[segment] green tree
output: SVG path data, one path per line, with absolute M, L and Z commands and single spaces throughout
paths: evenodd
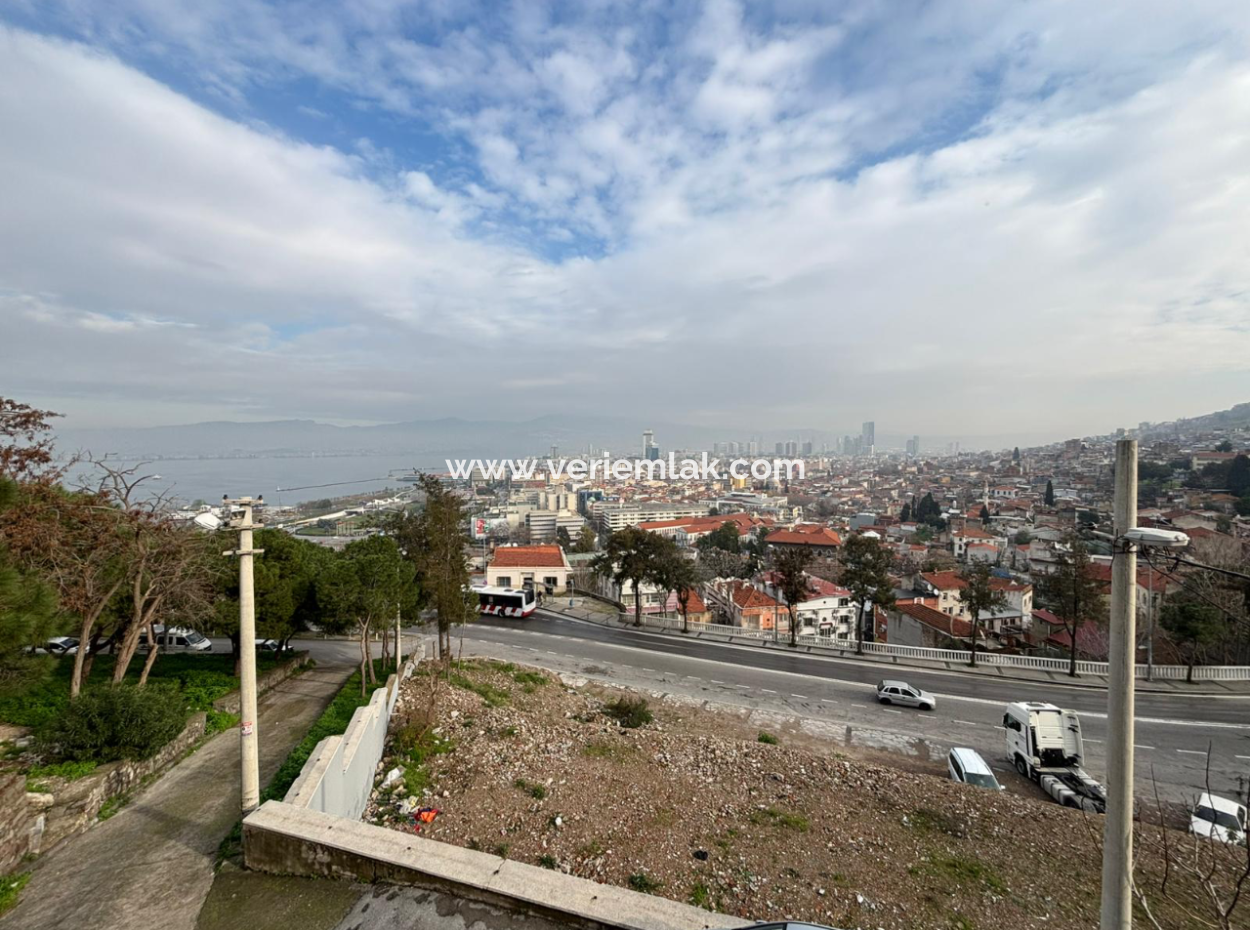
M 556 540 L 558 545 L 566 552 L 572 551 L 572 539 L 566 527 L 558 527 Z
M 1012 458 L 1014 463 L 1019 463 L 1021 458 L 1019 447 L 1015 447 L 1012 454 Z
M 419 597 L 437 613 L 438 645 L 439 657 L 445 661 L 451 658 L 451 630 L 453 625 L 466 623 L 476 613 L 475 601 L 470 588 L 469 566 L 466 554 L 471 542 L 467 529 L 468 514 L 462 498 L 432 475 L 422 474 L 418 481 L 424 496 L 424 505 L 419 512 L 398 515 L 390 521 L 387 528 L 405 556 L 415 567 Z
M 667 607 L 669 595 L 676 593 L 683 583 L 693 583 L 694 573 L 694 564 L 680 549 L 673 540 L 661 536 L 653 556 L 649 580 L 662 590 L 664 596 L 662 606 Z
M 17 677 L 23 677 L 30 667 L 22 654 L 25 647 L 40 644 L 56 631 L 61 620 L 55 590 L 34 572 L 24 571 L 11 559 L 4 543 L 0 540 L 0 684 Z M 16 482 L 0 477 L 0 513 L 14 505 L 18 491 Z
M 577 540 L 572 551 L 579 553 L 587 553 L 594 552 L 597 546 L 597 535 L 589 523 L 585 523 L 582 527 Z
M 641 627 L 642 597 L 640 589 L 643 582 L 651 580 L 655 570 L 657 556 L 661 549 L 660 536 L 631 525 L 611 534 L 606 541 L 603 551 L 592 561 L 591 570 L 600 577 L 610 577 L 617 586 L 623 589 L 626 582 L 631 584 L 634 596 L 635 627 Z
M 797 647 L 796 605 L 807 599 L 814 589 L 806 572 L 807 567 L 811 560 L 811 552 L 803 547 L 784 547 L 776 554 L 773 566 L 777 586 L 785 602 L 789 618 L 790 646 Z
M 900 521 L 906 523 L 911 521 L 911 506 L 910 502 L 905 502 L 900 514 Z
M 1224 632 L 1224 619 L 1220 610 L 1193 597 L 1182 594 L 1167 602 L 1160 614 L 1160 624 L 1181 648 L 1187 662 L 1187 681 L 1192 683 L 1194 667 L 1201 652 L 1204 647 L 1219 640 Z
M 1021 529 L 1014 535 L 1014 541 L 1016 545 L 1028 545 L 1032 540 L 1032 536 L 1028 529 Z
M 1054 488 L 1052 480 L 1048 479 L 1044 495 L 1044 502 L 1045 506 L 1052 507 L 1055 505 L 1055 497 Z
M 688 612 L 690 599 L 697 590 L 701 574 L 699 563 L 683 558 L 683 564 L 675 572 L 671 579 L 682 615 L 683 621 L 683 633 L 688 633 Z
M 842 572 L 840 582 L 850 593 L 858 608 L 857 627 L 857 654 L 863 655 L 862 645 L 866 635 L 865 616 L 868 606 L 886 609 L 894 605 L 894 585 L 889 573 L 893 558 L 878 539 L 861 535 L 852 535 L 844 544 L 842 554 Z
M 1233 525 L 1230 517 L 1225 514 L 1221 514 L 1216 517 L 1216 529 L 1218 533 L 1231 534 Z
M 1227 483 L 1229 490 L 1233 496 L 1239 498 L 1250 495 L 1250 457 L 1242 454 L 1235 457 L 1229 465 Z
M 1061 620 L 1069 637 L 1069 676 L 1075 677 L 1077 673 L 1077 631 L 1087 623 L 1106 622 L 1106 607 L 1101 584 L 1092 573 L 1088 549 L 1084 541 L 1074 533 L 1067 533 L 1061 546 L 1056 549 L 1056 564 L 1053 572 L 1040 578 L 1038 584 L 1039 601 Z
M 742 550 L 738 529 L 735 523 L 727 521 L 714 530 L 698 539 L 697 545 L 699 549 L 717 548 L 727 552 L 736 553 Z
M 977 645 L 980 633 L 982 615 L 1000 609 L 1006 605 L 1006 598 L 1003 592 L 993 589 L 991 567 L 987 562 L 977 562 L 963 569 L 959 576 L 964 583 L 959 593 L 959 599 L 972 616 L 971 667 L 977 667 Z
M 991 515 L 987 505 L 983 504 L 980 511 L 980 520 L 983 526 L 988 526 L 991 521 Z
M 1225 453 L 1233 452 L 1233 445 L 1230 440 L 1225 439 L 1216 445 L 1214 451 Z
M 377 685 L 370 653 L 369 636 L 374 623 L 387 621 L 406 610 L 411 611 L 416 601 L 415 566 L 402 555 L 396 541 L 386 536 L 374 535 L 349 543 L 317 580 L 317 591 L 327 629 L 342 631 L 354 630 L 359 634 L 362 696 L 367 693 L 366 680 Z

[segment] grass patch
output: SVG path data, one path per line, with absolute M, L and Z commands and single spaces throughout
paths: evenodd
M 601 740 L 589 742 L 582 750 L 582 755 L 591 758 L 599 758 L 620 763 L 626 761 L 634 751 L 634 747 Z
M 0 877 L 0 916 L 16 905 L 21 891 L 30 879 L 31 873 L 26 872 L 18 874 Z
M 492 851 L 495 856 L 506 859 L 510 848 L 509 844 L 501 843 L 495 846 Z
M 538 800 L 546 799 L 547 794 L 545 786 L 538 784 L 531 784 L 522 778 L 517 778 L 514 782 L 514 787 L 527 793 L 532 797 Z
M 765 731 L 761 731 L 758 735 L 757 742 L 770 745 L 779 745 L 780 741 L 779 738 Z
M 663 883 L 642 872 L 631 874 L 628 878 L 628 885 L 632 890 L 648 894 L 655 894 L 663 887 Z
M 691 889 L 688 901 L 691 905 L 702 908 L 706 910 L 713 911 L 712 898 L 711 893 L 706 884 L 700 882 L 693 885 Z
M 805 815 L 798 813 L 785 812 L 772 807 L 766 809 L 753 811 L 749 817 L 750 822 L 757 825 L 770 824 L 800 832 L 807 832 L 810 828 L 810 821 Z
M 518 684 L 533 686 L 541 686 L 546 684 L 550 681 L 542 672 L 520 670 L 512 673 L 512 680 Z
M 239 715 L 210 709 L 206 713 L 205 738 L 209 737 L 218 733 L 238 726 L 241 719 Z
M 426 764 L 431 758 L 454 751 L 456 743 L 449 738 L 442 737 L 430 730 L 409 722 L 398 731 L 393 744 L 397 754 L 404 758 L 404 784 L 409 796 L 420 798 L 431 782 L 431 776 Z
M 14 684 L 0 690 L 0 720 L 39 731 L 61 715 L 69 703 L 69 693 L 74 657 L 55 657 L 39 656 L 40 664 L 49 666 L 46 674 L 21 678 Z M 214 701 L 237 688 L 238 682 L 234 675 L 234 656 L 229 654 L 162 653 L 158 656 L 150 672 L 149 681 L 175 683 L 191 711 L 210 710 Z M 117 657 L 107 654 L 99 654 L 94 657 L 90 675 L 85 685 L 86 692 L 109 686 Z M 145 655 L 141 651 L 128 666 L 126 681 L 136 683 L 143 668 Z M 257 655 L 258 674 L 291 657 L 290 656 Z
M 33 766 L 27 774 L 29 779 L 34 779 L 52 777 L 59 777 L 71 781 L 87 776 L 96 770 L 98 763 L 94 761 L 66 761 L 53 764 Z
M 622 697 L 604 706 L 604 713 L 616 721 L 622 728 L 638 728 L 652 722 L 654 718 L 652 713 L 649 709 L 647 700 L 643 698 L 630 698 Z
M 130 802 L 130 794 L 125 795 L 119 795 L 111 797 L 104 802 L 98 812 L 97 817 L 101 822 L 109 819 L 116 814 Z
M 1007 886 L 999 875 L 989 866 L 974 858 L 941 855 L 935 857 L 930 861 L 927 871 L 941 880 L 967 884 L 982 885 L 1000 895 L 1007 893 Z
M 928 808 L 921 808 L 912 812 L 908 818 L 910 827 L 920 833 L 925 834 L 940 833 L 954 837 L 961 838 L 967 836 L 967 830 L 965 825 L 962 821 L 943 812 Z
M 452 685 L 477 694 L 485 703 L 489 707 L 498 707 L 509 703 L 509 693 L 486 682 L 475 681 L 461 674 L 453 673 L 449 679 Z
M 584 845 L 578 850 L 578 854 L 585 858 L 596 858 L 604 854 L 605 849 L 601 842 L 597 840 L 593 840 Z
M 554 870 L 558 868 L 558 863 L 555 857 L 549 854 L 543 854 L 538 861 L 540 866 L 547 869 Z

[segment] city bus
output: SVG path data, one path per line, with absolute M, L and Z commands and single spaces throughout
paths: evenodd
M 522 618 L 531 615 L 536 605 L 535 591 L 532 587 L 517 589 L 480 585 L 473 588 L 478 597 L 480 614 Z

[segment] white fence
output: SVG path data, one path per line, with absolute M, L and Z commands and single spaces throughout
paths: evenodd
M 368 704 L 357 709 L 343 734 L 324 738 L 315 748 L 284 798 L 288 804 L 358 821 L 363 814 L 373 787 L 375 770 L 382 756 L 391 714 L 398 698 L 400 685 L 412 672 L 419 657 L 415 655 L 404 666 L 402 673 L 389 676 L 385 685 L 376 689 L 371 696 Z
M 896 659 L 967 666 L 970 658 L 968 651 L 866 642 L 862 645 L 863 654 Z M 1069 660 L 1065 658 L 1017 655 L 977 651 L 978 665 L 1068 673 Z M 775 641 L 789 643 L 789 633 L 780 631 L 775 637 L 773 631 L 749 630 L 721 624 L 695 623 L 688 623 L 689 634 L 736 640 Z M 829 636 L 799 632 L 799 645 L 839 655 L 856 655 L 856 641 L 852 639 L 839 640 Z M 1250 666 L 1200 666 L 1193 668 L 1193 681 L 1250 681 Z M 681 618 L 643 614 L 643 628 L 680 631 L 684 628 Z M 1175 665 L 1155 665 L 1149 675 L 1154 680 L 1187 680 L 1188 667 Z M 1108 676 L 1108 663 L 1077 660 L 1078 675 Z M 1147 679 L 1148 667 L 1142 663 L 1136 666 L 1137 678 Z M 633 623 L 633 613 L 623 613 L 621 621 Z

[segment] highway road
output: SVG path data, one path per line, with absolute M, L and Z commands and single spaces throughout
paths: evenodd
M 465 627 L 466 651 L 510 659 L 607 682 L 747 708 L 763 715 L 791 717 L 803 721 L 803 730 L 861 746 L 942 761 L 951 745 L 971 746 L 1001 771 L 1009 770 L 1000 723 L 1003 703 L 1022 700 L 1049 701 L 1080 712 L 1087 745 L 1087 768 L 1097 778 L 1105 777 L 1106 692 L 1062 684 L 981 678 L 955 672 L 913 669 L 697 640 L 598 625 L 543 613 L 524 621 L 484 619 Z M 1208 748 L 1210 752 L 1210 788 L 1217 793 L 1244 792 L 1250 778 L 1250 695 L 1140 694 L 1137 700 L 1137 792 L 1143 798 L 1153 797 L 1152 775 L 1165 799 L 1190 803 L 1204 788 Z M 902 678 L 938 696 L 938 707 L 933 713 L 881 706 L 875 700 L 874 684 L 883 677 Z

